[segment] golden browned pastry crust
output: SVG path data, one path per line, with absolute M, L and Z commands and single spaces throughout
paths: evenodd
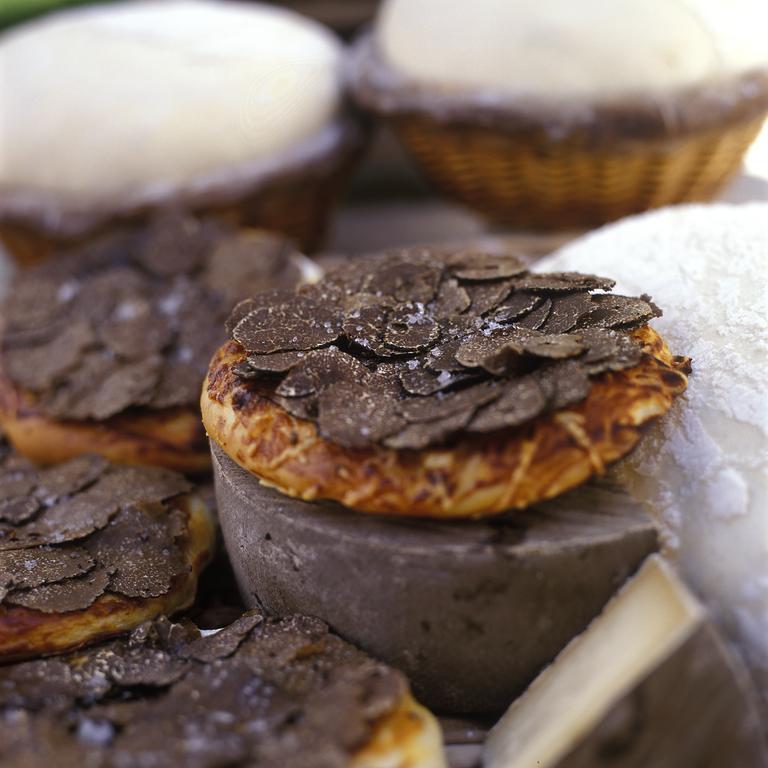
M 410 694 L 406 694 L 395 711 L 391 712 L 376 724 L 373 735 L 367 745 L 354 756 L 350 764 L 350 768 L 444 768 L 446 764 L 443 747 L 441 730 L 434 716 L 414 700 Z
M 587 398 L 577 405 L 547 414 L 524 426 L 485 436 L 468 436 L 454 445 L 417 451 L 398 451 L 377 446 L 363 450 L 350 450 L 319 437 L 315 424 L 292 416 L 274 403 L 250 390 L 232 371 L 232 366 L 244 358 L 241 347 L 233 340 L 222 346 L 212 360 L 201 401 L 203 420 L 209 436 L 236 462 L 285 494 L 307 500 L 332 499 L 361 512 L 432 517 L 482 517 L 524 507 L 555 496 L 582 483 L 631 451 L 648 423 L 665 412 L 687 385 L 688 360 L 674 357 L 660 335 L 645 326 L 634 333 L 644 346 L 644 357 L 636 367 L 597 375 Z
M 199 575 L 212 557 L 216 535 L 215 525 L 211 514 L 200 498 L 194 495 L 184 495 L 170 503 L 187 512 L 189 531 L 185 558 L 191 570 L 178 578 L 168 593 L 158 597 L 143 599 L 108 593 L 103 594 L 87 609 L 54 614 L 33 610 L 22 606 L 0 605 L 0 662 L 29 658 L 70 650 L 131 629 L 146 621 L 162 615 L 170 615 L 189 606 L 194 600 Z
M 7 377 L 0 377 L 0 424 L 7 437 L 17 451 L 30 460 L 42 464 L 59 463 L 87 453 L 98 453 L 112 462 L 124 464 L 158 466 L 190 474 L 204 472 L 210 470 L 210 456 L 200 425 L 199 416 L 192 408 L 182 407 L 155 410 L 145 409 L 133 409 L 102 421 L 78 421 L 57 419 L 50 415 L 37 403 L 34 395 L 17 387 Z

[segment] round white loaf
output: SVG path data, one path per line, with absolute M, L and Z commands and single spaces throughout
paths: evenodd
M 178 185 L 204 174 L 272 158 L 321 133 L 336 116 L 340 102 L 341 45 L 326 28 L 291 12 L 264 5 L 191 0 L 146 1 L 96 7 L 59 13 L 15 30 L 0 41 L 0 186 L 62 193 L 76 201 L 99 201 L 104 195 L 137 191 L 149 185 Z
M 686 396 L 680 398 L 620 470 L 631 492 L 649 505 L 662 524 L 668 551 L 692 586 L 699 591 L 745 651 L 768 702 L 768 203 L 737 206 L 717 205 L 670 208 L 624 220 L 578 240 L 542 262 L 540 269 L 573 269 L 610 275 L 620 280 L 616 290 L 651 294 L 665 314 L 653 324 L 676 353 L 690 355 L 694 365 Z
M 768 6 L 761 0 L 514 0 L 387 0 L 380 14 L 376 34 L 381 51 L 392 66 L 403 75 L 444 90 L 485 89 L 538 98 L 607 98 L 640 92 L 664 91 L 733 75 L 768 64 L 764 31 L 768 22 Z

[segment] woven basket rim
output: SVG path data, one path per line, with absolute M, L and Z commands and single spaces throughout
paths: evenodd
M 373 32 L 361 34 L 353 45 L 345 66 L 345 78 L 351 95 L 361 107 L 384 117 L 399 119 L 413 118 L 466 127 L 483 127 L 554 143 L 580 141 L 589 145 L 613 144 L 624 141 L 669 139 L 720 128 L 754 119 L 768 112 L 768 66 L 729 79 L 676 90 L 662 96 L 654 95 L 632 96 L 604 101 L 523 98 L 496 90 L 445 92 L 402 75 L 389 64 L 379 50 Z
M 175 206 L 197 209 L 231 204 L 244 197 L 302 180 L 321 180 L 334 174 L 349 163 L 359 154 L 367 138 L 366 122 L 350 108 L 318 133 L 280 155 L 202 174 L 182 183 L 156 183 L 111 196 L 99 201 L 71 201 L 60 193 L 17 186 L 0 187 L 0 222 L 27 226 L 53 237 L 75 238 L 105 226 L 110 220 L 128 218 L 149 210 Z

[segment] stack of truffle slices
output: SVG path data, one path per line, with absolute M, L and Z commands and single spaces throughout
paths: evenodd
M 199 631 L 187 619 L 173 625 L 166 617 L 191 608 L 198 618 L 214 607 L 198 591 L 198 578 L 217 550 L 217 529 L 204 492 L 167 467 L 127 465 L 169 463 L 197 472 L 209 462 L 209 452 L 176 437 L 202 432 L 196 405 L 208 360 L 223 335 L 223 322 L 238 290 L 291 287 L 317 268 L 279 238 L 261 232 L 240 232 L 175 212 L 114 235 L 19 276 L 4 310 L 2 416 L 12 440 L 0 435 L 0 761 L 4 768 L 175 765 L 202 768 L 223 765 L 276 765 L 309 768 L 377 768 L 382 765 L 444 768 L 440 731 L 435 718 L 412 698 L 405 677 L 340 640 L 321 620 L 295 615 L 274 621 L 251 613 L 215 630 Z
M 3 326 L 0 338 L 0 423 L 14 447 L 33 462 L 52 463 L 95 452 L 119 463 L 157 465 L 189 473 L 209 471 L 210 459 L 196 404 L 211 354 L 224 339 L 223 324 L 233 304 L 254 291 L 292 287 L 317 271 L 317 267 L 282 238 L 260 230 L 240 230 L 209 219 L 196 218 L 179 210 L 165 210 L 146 223 L 123 227 L 91 242 L 57 254 L 49 261 L 18 274 L 2 309 Z
M 695 599 L 656 555 L 656 531 L 647 515 L 613 484 L 593 479 L 636 446 L 646 426 L 665 412 L 687 385 L 688 359 L 674 356 L 647 323 L 661 312 L 648 297 L 616 296 L 607 278 L 577 273 L 536 274 L 513 256 L 419 248 L 360 258 L 309 286 L 260 294 L 237 305 L 227 323 L 231 338 L 213 357 L 202 396 L 203 420 L 211 439 L 220 523 L 245 603 L 278 615 L 302 612 L 318 616 L 349 641 L 408 674 L 418 698 L 437 712 L 498 713 L 525 690 L 543 668 L 557 660 L 514 706 L 488 750 L 489 766 L 570 766 L 612 745 L 611 717 L 647 692 L 663 707 L 664 691 L 672 682 L 683 692 L 658 719 L 627 710 L 642 737 L 621 745 L 623 767 L 657 755 L 664 765 L 700 765 L 713 746 L 710 737 L 675 741 L 646 730 L 645 725 L 678 734 L 697 713 L 717 721 L 716 739 L 745 765 L 764 765 L 754 698 L 739 661 L 728 653 Z M 714 685 L 729 693 L 703 712 L 700 695 Z M 595 681 L 582 703 L 576 686 Z M 542 761 L 541 742 L 556 745 Z M 542 688 L 542 702 L 524 702 Z M 734 716 L 721 717 L 723 700 Z M 611 600 L 615 593 L 639 568 L 640 572 Z

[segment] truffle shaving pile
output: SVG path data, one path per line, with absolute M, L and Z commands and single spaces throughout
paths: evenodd
M 405 679 L 332 635 L 320 620 L 298 616 L 272 621 L 250 612 L 216 633 L 201 636 L 193 627 L 162 619 L 138 627 L 131 635 L 88 651 L 0 668 L 0 738 L 4 758 L 11 765 L 46 768 L 170 766 L 205 768 L 220 766 L 300 766 L 304 768 L 348 768 L 351 756 L 370 741 L 375 723 L 395 709 L 406 691 Z
M 643 351 L 630 333 L 661 313 L 646 295 L 639 298 L 608 293 L 614 281 L 593 275 L 568 272 L 533 274 L 514 256 L 410 249 L 357 260 L 330 274 L 322 282 L 292 291 L 270 291 L 241 302 L 231 314 L 227 328 L 246 354 L 235 370 L 238 375 L 295 416 L 316 421 L 321 436 L 352 449 L 378 444 L 397 449 L 418 449 L 442 442 L 457 432 L 482 433 L 519 426 L 545 412 L 579 402 L 589 393 L 592 377 L 638 364 Z
M 133 406 L 161 408 L 195 405 L 210 356 L 223 339 L 222 324 L 234 303 L 253 292 L 277 287 L 290 288 L 300 281 L 303 258 L 278 237 L 259 232 L 236 233 L 216 224 L 169 212 L 157 217 L 146 229 L 129 229 L 67 254 L 61 254 L 38 268 L 20 273 L 11 287 L 2 312 L 5 326 L 0 341 L 2 371 L 14 384 L 35 394 L 47 413 L 59 418 L 104 420 Z
M 184 477 L 163 469 L 112 466 L 100 457 L 84 456 L 51 468 L 38 470 L 3 445 L 0 463 L 0 609 L 20 606 L 49 614 L 86 609 L 105 591 L 135 598 L 147 598 L 167 594 L 175 578 L 189 570 L 183 554 L 187 533 L 187 513 L 166 502 L 191 488 Z

